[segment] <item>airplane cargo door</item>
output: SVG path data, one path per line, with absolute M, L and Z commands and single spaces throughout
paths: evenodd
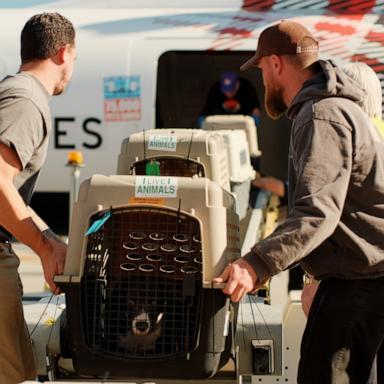
M 219 79 L 222 72 L 228 70 L 236 72 L 243 78 L 251 82 L 255 89 L 259 102 L 262 114 L 258 132 L 259 145 L 263 153 L 261 161 L 261 171 L 265 174 L 285 180 L 287 176 L 287 169 L 288 149 L 290 133 L 290 121 L 284 117 L 276 121 L 270 119 L 264 111 L 264 90 L 261 73 L 258 69 L 243 72 L 239 72 L 240 65 L 253 55 L 253 51 L 167 51 L 160 56 L 158 62 L 156 108 L 156 128 L 198 128 L 198 120 L 210 89 Z

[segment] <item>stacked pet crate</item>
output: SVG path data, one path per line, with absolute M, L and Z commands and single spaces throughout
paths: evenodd
M 239 115 L 213 115 L 205 118 L 203 125 L 204 130 L 212 131 L 225 135 L 229 130 L 239 135 L 245 136 L 245 140 L 248 150 L 246 151 L 242 148 L 233 147 L 229 152 L 229 158 L 236 159 L 236 155 L 242 164 L 246 164 L 252 172 L 242 173 L 240 177 L 235 177 L 236 173 L 232 171 L 233 176 L 231 180 L 231 190 L 236 197 L 237 207 L 237 211 L 242 220 L 247 213 L 248 203 L 250 199 L 250 194 L 251 182 L 255 175 L 250 164 L 256 169 L 259 169 L 260 165 L 259 163 L 261 154 L 258 143 L 257 132 L 257 128 L 253 118 L 251 116 Z
M 213 115 L 207 117 L 204 121 L 203 125 L 203 129 L 208 130 L 220 131 L 221 130 L 239 130 L 244 131 L 246 135 L 249 148 L 249 153 L 251 157 L 259 157 L 261 154 L 258 143 L 257 132 L 257 128 L 253 118 L 251 116 L 239 115 Z
M 159 175 L 194 177 L 206 177 L 215 182 L 225 189 L 234 193 L 236 204 L 236 210 L 241 221 L 247 213 L 250 186 L 250 182 L 256 175 L 250 163 L 249 148 L 245 131 L 241 129 L 235 130 L 223 130 L 212 131 L 196 129 L 157 129 L 133 134 L 123 141 L 118 163 L 117 173 L 141 175 L 157 170 Z

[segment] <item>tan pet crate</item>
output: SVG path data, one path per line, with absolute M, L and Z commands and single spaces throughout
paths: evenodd
M 232 341 L 230 337 L 236 317 L 228 299 L 219 288 L 212 285 L 212 279 L 220 274 L 226 265 L 240 256 L 238 217 L 234 211 L 234 200 L 231 194 L 206 178 L 195 179 L 187 178 L 143 176 L 106 176 L 96 175 L 81 184 L 78 201 L 74 207 L 64 274 L 55 279 L 66 295 L 67 312 L 66 321 L 67 349 L 71 355 L 76 374 L 88 377 L 109 378 L 202 378 L 212 376 L 229 359 Z

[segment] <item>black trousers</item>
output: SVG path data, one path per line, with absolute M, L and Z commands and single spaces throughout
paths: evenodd
M 330 278 L 321 282 L 311 307 L 301 346 L 301 355 L 298 372 L 298 384 L 362 384 L 371 383 L 370 376 L 372 364 L 384 338 L 384 277 L 373 279 L 349 280 Z

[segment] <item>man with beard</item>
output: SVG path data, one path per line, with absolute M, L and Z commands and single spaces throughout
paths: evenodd
M 286 221 L 278 227 L 272 235 L 255 245 L 250 252 L 241 259 L 227 266 L 216 282 L 227 282 L 223 291 L 237 302 L 272 276 L 299 263 L 308 274 L 321 281 L 309 313 L 308 320 L 302 341 L 298 377 L 298 384 L 367 383 L 373 361 L 384 335 L 384 184 L 384 143 L 379 133 L 361 107 L 366 92 L 331 62 L 318 59 L 318 43 L 305 27 L 293 21 L 283 21 L 265 29 L 260 36 L 256 53 L 241 69 L 246 69 L 256 66 L 261 70 L 266 92 L 266 110 L 275 119 L 287 110 L 287 116 L 293 120 L 289 161 L 289 213 Z
M 27 21 L 21 33 L 21 66 L 18 74 L 4 78 L 0 84 L 0 277 L 0 383 L 12 384 L 35 378 L 35 368 L 28 331 L 23 316 L 22 301 L 22 288 L 18 272 L 19 259 L 13 251 L 10 241 L 13 236 L 33 249 L 41 259 L 45 278 L 52 290 L 58 293 L 53 280 L 54 276 L 63 272 L 66 246 L 28 206 L 40 170 L 45 160 L 48 144 L 48 137 L 51 130 L 51 118 L 48 103 L 50 96 L 62 94 L 71 77 L 76 56 L 75 39 L 75 31 L 71 22 L 57 13 L 37 14 Z

